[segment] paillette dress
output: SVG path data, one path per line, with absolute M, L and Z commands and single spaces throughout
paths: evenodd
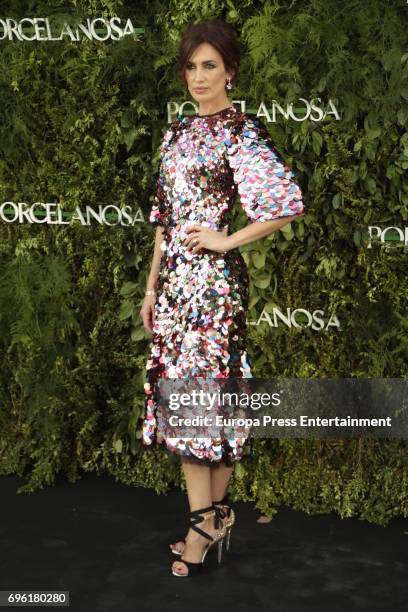
M 237 249 L 221 253 L 202 249 L 194 254 L 182 242 L 186 237 L 185 229 L 191 225 L 201 225 L 216 231 L 230 230 L 232 206 L 237 195 L 249 222 L 264 222 L 286 216 L 303 215 L 302 192 L 294 179 L 294 173 L 284 163 L 274 147 L 267 128 L 260 119 L 230 106 L 214 114 L 184 116 L 179 113 L 164 135 L 161 145 L 159 171 L 149 221 L 154 226 L 161 225 L 164 229 L 160 267 L 156 288 L 155 317 L 144 386 L 145 402 L 142 443 L 146 449 L 155 445 L 172 454 L 183 456 L 184 460 L 212 465 L 223 463 L 229 466 L 251 455 L 252 438 L 170 438 L 165 435 L 156 404 L 157 381 L 161 377 L 252 378 L 251 363 L 247 353 L 246 313 L 248 306 L 248 276 L 244 259 Z

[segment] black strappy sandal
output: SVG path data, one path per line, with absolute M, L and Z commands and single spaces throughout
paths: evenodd
M 197 526 L 197 523 L 201 523 L 204 519 L 202 515 L 214 511 L 214 507 L 212 506 L 205 508 L 190 512 L 189 516 L 191 528 L 211 541 L 204 548 L 201 561 L 196 563 L 184 560 L 181 555 L 180 561 L 186 565 L 188 569 L 188 574 L 181 574 L 172 569 L 173 575 L 180 577 L 185 577 L 196 574 L 202 569 L 207 552 L 216 544 L 218 544 L 218 563 L 220 563 L 222 558 L 222 548 L 223 540 L 226 534 L 226 529 L 222 527 L 217 535 L 213 537 Z
M 229 551 L 230 540 L 232 528 L 235 522 L 235 513 L 232 507 L 232 503 L 228 493 L 227 493 L 222 500 L 213 503 L 213 507 L 215 514 L 215 527 L 218 528 L 222 525 L 220 519 L 228 518 L 224 525 L 226 528 L 226 550 Z M 176 555 L 181 556 L 183 553 L 174 548 L 171 548 L 172 545 L 170 545 L 171 552 Z M 185 546 L 185 538 L 181 537 L 176 542 L 183 542 Z M 226 506 L 227 508 L 225 511 L 221 506 Z

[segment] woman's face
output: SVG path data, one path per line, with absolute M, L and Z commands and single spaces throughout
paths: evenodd
M 202 43 L 194 51 L 186 65 L 185 76 L 190 94 L 197 101 L 206 103 L 224 99 L 226 95 L 225 85 L 228 79 L 233 77 L 231 73 L 226 72 L 222 57 L 215 47 L 207 43 Z

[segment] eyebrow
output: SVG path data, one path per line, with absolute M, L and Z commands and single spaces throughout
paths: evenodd
M 204 64 L 210 62 L 216 62 L 216 60 L 215 60 L 209 59 L 211 60 L 205 60 L 200 63 Z M 195 62 L 191 61 L 186 62 L 189 63 L 195 64 Z

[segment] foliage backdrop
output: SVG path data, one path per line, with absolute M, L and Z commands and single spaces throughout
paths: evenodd
M 255 377 L 406 377 L 408 353 L 406 249 L 367 246 L 367 225 L 402 226 L 407 225 L 408 183 L 408 64 L 406 24 L 408 5 L 393 1 L 281 0 L 177 0 L 130 3 L 92 0 L 2 2 L 2 17 L 52 16 L 56 19 L 118 16 L 145 30 L 139 42 L 127 37 L 118 42 L 0 42 L 0 202 L 58 202 L 68 211 L 78 207 L 114 204 L 142 211 L 142 222 L 126 227 L 0 223 L 0 474 L 21 474 L 26 480 L 20 491 L 29 493 L 54 482 L 59 473 L 74 481 L 85 471 L 107 472 L 125 484 L 151 487 L 163 494 L 172 486 L 185 487 L 178 462 L 161 452 L 141 453 L 140 441 L 144 372 L 150 335 L 145 333 L 139 316 L 155 235 L 147 220 L 157 169 L 159 144 L 167 122 L 166 102 L 190 99 L 174 72 L 180 36 L 188 22 L 221 16 L 239 29 L 243 49 L 240 77 L 230 96 L 255 109 L 262 100 L 269 109 L 275 98 L 282 106 L 301 97 L 334 101 L 342 117 L 338 122 L 330 115 L 322 122 L 281 120 L 268 125 L 277 147 L 294 170 L 303 190 L 307 215 L 268 238 L 241 248 L 251 276 L 249 320 L 256 320 L 264 307 L 270 312 L 273 306 L 324 310 L 326 320 L 335 312 L 342 326 L 317 333 L 309 328 L 272 328 L 264 324 L 249 327 L 249 351 Z M 238 465 L 231 486 L 234 498 L 253 502 L 271 518 L 282 503 L 312 513 L 336 511 L 343 517 L 357 516 L 384 525 L 394 516 L 408 516 L 407 444 L 406 440 L 258 440 L 250 463 Z M 236 218 L 237 230 L 245 222 L 238 208 Z

